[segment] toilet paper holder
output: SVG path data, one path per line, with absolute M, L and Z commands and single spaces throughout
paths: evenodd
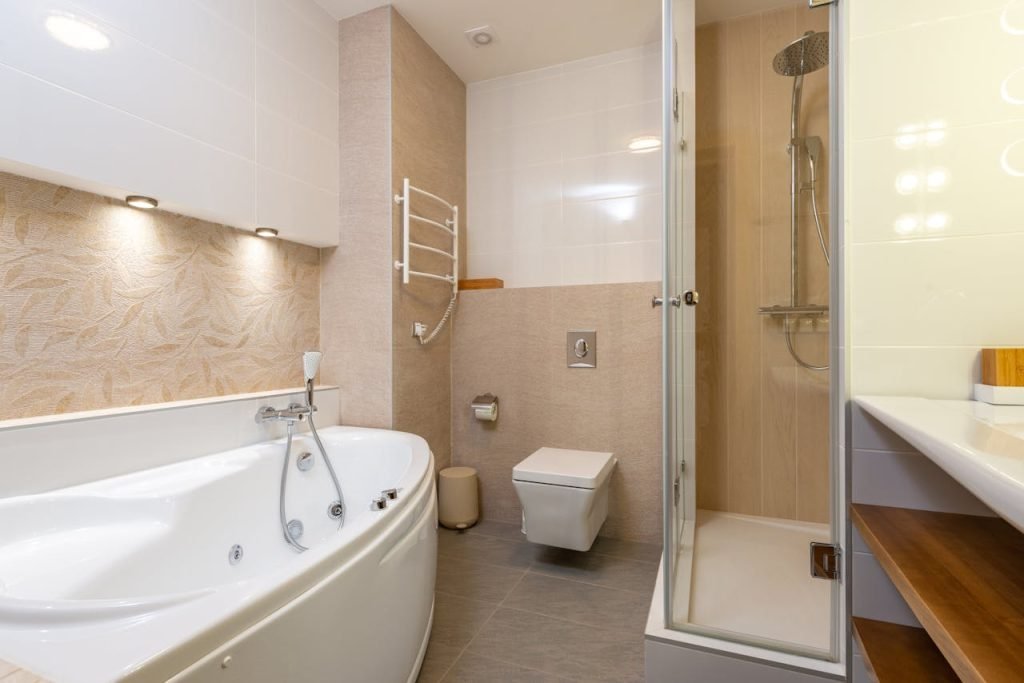
M 498 398 L 489 392 L 475 397 L 471 404 L 471 409 L 475 418 L 482 421 L 496 421 L 498 417 Z

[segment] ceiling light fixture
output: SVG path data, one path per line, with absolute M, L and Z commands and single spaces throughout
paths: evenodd
M 495 40 L 495 35 L 493 29 L 488 25 L 484 25 L 464 31 L 464 35 L 473 47 L 484 47 L 493 44 Z
M 269 227 L 257 227 L 255 230 L 255 234 L 260 237 L 265 238 L 274 238 L 278 236 L 279 232 L 277 229 Z
M 108 35 L 94 25 L 71 15 L 60 13 L 53 13 L 48 16 L 45 22 L 45 26 L 52 37 L 63 44 L 76 49 L 87 51 L 99 51 L 109 48 L 111 41 Z
M 140 209 L 148 210 L 157 208 L 159 203 L 157 199 L 151 197 L 140 195 L 130 195 L 125 198 L 125 202 L 130 206 Z
M 643 153 L 655 151 L 661 147 L 661 138 L 654 136 L 639 136 L 629 141 L 628 150 L 634 153 Z

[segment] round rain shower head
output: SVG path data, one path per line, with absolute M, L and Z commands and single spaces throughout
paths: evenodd
M 829 34 L 825 32 L 808 32 L 782 49 L 773 59 L 773 67 L 776 73 L 785 76 L 801 76 L 817 70 L 827 65 L 829 61 Z

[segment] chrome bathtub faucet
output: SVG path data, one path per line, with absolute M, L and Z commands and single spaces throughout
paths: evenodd
M 276 409 L 271 406 L 265 406 L 259 409 L 256 415 L 256 422 L 260 424 L 271 421 L 282 421 L 292 423 L 301 422 L 305 420 L 316 410 L 315 406 L 304 405 L 297 403 L 292 403 L 285 409 Z

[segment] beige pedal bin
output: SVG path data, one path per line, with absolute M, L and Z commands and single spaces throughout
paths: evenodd
M 478 479 L 476 469 L 469 467 L 449 467 L 440 471 L 438 479 L 439 519 L 440 524 L 450 529 L 465 529 L 475 524 L 479 517 Z

